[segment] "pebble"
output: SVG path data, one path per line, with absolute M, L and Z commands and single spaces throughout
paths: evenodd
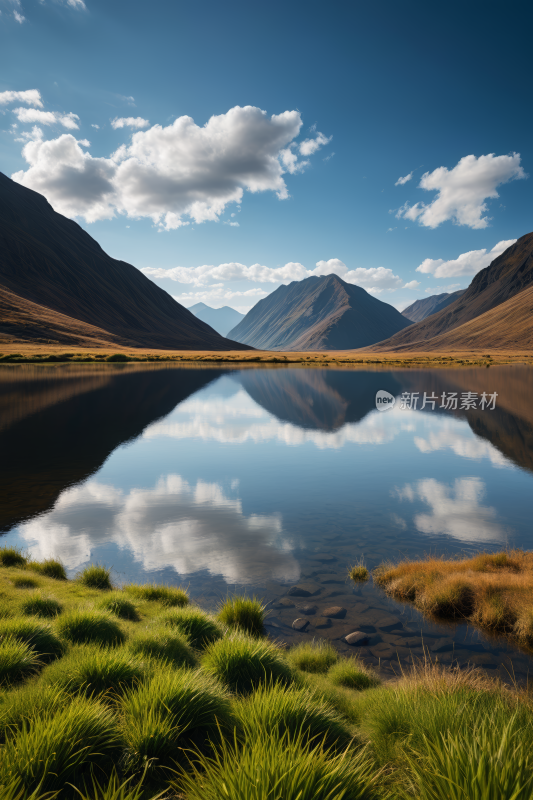
M 326 617 L 317 617 L 313 622 L 313 626 L 316 628 L 327 628 L 331 627 L 332 624 L 330 619 Z
M 355 631 L 345 636 L 344 640 L 348 644 L 352 646 L 361 645 L 366 645 L 368 641 L 368 637 L 363 633 L 359 631 Z
M 338 606 L 329 607 L 323 611 L 323 616 L 332 618 L 341 619 L 345 617 L 347 613 L 346 608 Z
M 313 605 L 305 605 L 299 607 L 298 610 L 302 613 L 306 615 L 312 615 L 316 614 L 317 610 L 317 606 Z
M 292 624 L 292 628 L 296 630 L 301 632 L 305 631 L 309 624 L 309 620 L 301 618 L 297 618 L 299 619 L 294 620 Z
M 297 585 L 290 588 L 287 594 L 293 597 L 309 597 L 320 593 L 321 587 L 311 583 L 301 583 Z

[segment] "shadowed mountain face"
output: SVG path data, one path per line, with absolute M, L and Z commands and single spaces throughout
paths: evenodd
M 198 318 L 205 322 L 223 336 L 227 336 L 230 330 L 236 326 L 245 316 L 233 308 L 226 306 L 219 308 L 212 308 L 203 303 L 198 303 L 188 309 Z
M 318 277 L 314 276 L 301 281 L 281 286 L 266 298 L 258 302 L 228 335 L 236 340 L 260 349 L 277 350 L 306 350 L 349 349 L 367 346 L 412 324 L 394 308 L 370 295 L 362 288 L 345 282 L 334 274 L 328 276 Z
M 419 322 L 435 313 L 444 309 L 462 295 L 465 290 L 459 290 L 453 293 L 444 293 L 417 300 L 412 304 L 402 311 L 402 315 L 412 322 Z
M 85 479 L 98 470 L 107 458 L 118 446 L 139 436 L 147 425 L 169 413 L 176 405 L 220 376 L 221 370 L 191 370 L 167 369 L 146 364 L 141 367 L 108 365 L 86 370 L 63 368 L 48 370 L 28 367 L 24 369 L 4 367 L 0 372 L 0 409 L 3 415 L 0 436 L 0 531 L 7 531 L 13 526 L 51 508 L 63 490 Z
M 475 276 L 467 290 L 449 306 L 373 347 L 372 351 L 384 351 L 417 349 L 430 351 L 434 349 L 495 347 L 527 349 L 533 340 L 533 320 L 530 315 L 532 301 L 526 292 L 533 288 L 533 232 L 522 237 L 489 265 Z
M 133 266 L 112 258 L 76 223 L 55 212 L 43 196 L 16 183 L 0 173 L 0 306 L 2 313 L 0 335 L 13 336 L 20 341 L 43 341 L 89 345 L 118 344 L 127 347 L 145 347 L 166 349 L 223 350 L 235 349 L 236 344 L 228 341 L 174 300 Z

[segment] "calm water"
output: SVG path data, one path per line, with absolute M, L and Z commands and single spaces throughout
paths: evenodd
M 0 368 L 0 522 L 4 542 L 23 545 L 35 557 L 60 556 L 72 575 L 91 560 L 113 565 L 116 581 L 136 580 L 188 585 L 193 598 L 209 609 L 235 588 L 257 594 L 270 603 L 269 633 L 290 642 L 322 635 L 333 640 L 340 650 L 349 650 L 340 637 L 360 628 L 370 636 L 362 655 L 386 673 L 422 653 L 422 642 L 444 662 L 476 663 L 491 671 L 512 670 L 521 679 L 531 668 L 529 656 L 463 626 L 432 625 L 411 608 L 387 599 L 371 582 L 355 589 L 346 579 L 347 568 L 362 558 L 370 569 L 384 560 L 423 555 L 533 546 L 531 519 L 533 488 L 533 369 L 526 367 L 495 367 L 490 369 L 375 371 L 348 369 L 170 367 L 144 365 L 102 365 L 6 366 Z M 399 407 L 401 393 L 465 393 L 498 393 L 495 410 L 415 410 Z M 304 604 L 317 606 L 305 633 L 296 633 L 290 626 Z M 375 395 L 382 388 L 398 399 L 393 409 L 383 413 L 376 410 Z M 346 617 L 327 624 L 320 612 L 335 604 L 347 609 Z M 303 584 L 310 597 L 289 596 L 290 587 Z

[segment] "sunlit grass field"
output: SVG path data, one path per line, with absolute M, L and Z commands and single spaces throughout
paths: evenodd
M 525 800 L 533 795 L 533 710 L 528 692 L 499 685 L 476 670 L 455 671 L 427 662 L 386 685 L 356 657 L 341 658 L 330 644 L 318 641 L 286 649 L 263 635 L 264 606 L 255 598 L 230 597 L 213 615 L 192 604 L 183 588 L 129 585 L 115 588 L 106 565 L 92 565 L 68 581 L 61 563 L 50 560 L 39 565 L 12 547 L 0 549 L 0 797 L 4 800 L 43 800 L 49 798 L 96 800 L 151 800 L 157 797 L 180 800 L 357 800 L 385 798 L 419 798 L 423 800 Z

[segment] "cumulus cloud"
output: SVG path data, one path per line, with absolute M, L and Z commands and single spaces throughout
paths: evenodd
M 36 89 L 30 89 L 32 90 L 14 91 L 8 90 L 0 93 L 0 105 L 6 105 L 15 102 L 42 108 L 43 104 L 40 92 Z
M 403 177 L 401 177 L 396 181 L 395 186 L 407 184 L 406 183 L 411 180 L 413 176 L 413 172 L 410 172 L 409 174 Z
M 189 306 L 199 302 L 202 302 L 213 307 L 219 307 L 227 302 L 236 298 L 253 299 L 261 298 L 266 296 L 267 292 L 259 288 L 241 291 L 233 291 L 225 289 L 223 285 L 215 286 L 209 287 L 208 291 L 183 293 L 179 295 L 173 295 L 173 298 L 178 302 L 184 305 Z
M 13 13 L 14 18 L 17 22 L 21 24 L 25 22 L 26 18 L 20 13 L 16 10 L 14 10 Z
M 244 192 L 274 191 L 281 200 L 289 196 L 283 175 L 289 170 L 281 155 L 299 133 L 302 123 L 299 111 L 287 111 L 270 117 L 258 107 L 234 107 L 225 114 L 211 117 L 202 128 L 187 116 L 180 117 L 167 127 L 159 125 L 134 133 L 129 144 L 121 146 L 109 159 L 93 158 L 87 153 L 81 161 L 75 138 L 67 143 L 62 137 L 46 143 L 49 147 L 22 151 L 30 167 L 13 175 L 15 180 L 44 194 L 57 211 L 70 216 L 83 216 L 88 221 L 107 218 L 117 212 L 136 218 L 148 217 L 167 230 L 180 227 L 188 217 L 198 223 L 218 219 L 229 203 L 241 203 Z M 94 171 L 107 175 L 99 194 L 92 179 Z M 71 177 L 75 172 L 77 176 L 77 190 Z
M 332 136 L 328 137 L 319 132 L 314 139 L 305 139 L 299 146 L 299 151 L 302 156 L 307 157 L 315 153 L 323 146 L 331 142 Z
M 420 281 L 412 280 L 404 285 L 403 288 L 408 289 L 415 289 L 420 285 Z
M 435 199 L 429 204 L 418 202 L 411 206 L 406 202 L 398 211 L 396 216 L 418 222 L 423 226 L 435 228 L 447 220 L 452 220 L 455 224 L 467 226 L 474 229 L 482 229 L 488 227 L 489 217 L 483 216 L 488 208 L 486 200 L 499 197 L 497 187 L 510 181 L 528 177 L 520 164 L 520 154 L 514 153 L 510 155 L 497 156 L 490 154 L 477 158 L 473 155 L 464 156 L 452 170 L 440 167 L 423 175 L 418 188 L 437 192 Z
M 141 117 L 122 117 L 111 120 L 111 125 L 113 129 L 120 129 L 126 127 L 137 129 L 143 129 L 149 127 L 150 124 L 148 120 L 144 119 Z
M 287 284 L 293 281 L 299 281 L 309 277 L 336 274 L 348 283 L 361 286 L 370 292 L 377 293 L 386 290 L 391 291 L 403 287 L 403 280 L 390 269 L 381 267 L 373 268 L 358 268 L 350 270 L 340 259 L 317 262 L 315 269 L 308 270 L 300 262 L 289 262 L 282 267 L 272 268 L 258 264 L 248 267 L 237 262 L 224 263 L 217 266 L 207 265 L 191 268 L 177 267 L 169 269 L 155 268 L 143 268 L 143 272 L 150 277 L 162 279 L 169 278 L 180 283 L 206 286 L 213 281 L 251 281 L 259 283 Z
M 19 137 L 14 140 L 20 142 L 26 143 L 28 141 L 37 141 L 43 139 L 43 133 L 42 129 L 37 126 L 33 126 L 31 132 L 25 131 L 21 132 Z M 16 126 L 14 126 L 14 130 L 16 130 Z
M 78 129 L 79 116 L 71 112 L 66 114 L 55 112 L 41 110 L 33 108 L 26 108 L 20 107 L 13 110 L 13 112 L 21 123 L 37 123 L 48 126 L 50 125 L 59 124 L 68 129 Z
M 432 274 L 437 278 L 453 277 L 467 275 L 474 275 L 487 266 L 507 249 L 517 241 L 515 238 L 511 240 L 503 240 L 499 242 L 490 250 L 484 249 L 469 251 L 460 255 L 455 259 L 446 261 L 442 259 L 425 259 L 415 270 L 421 273 Z
M 91 127 L 96 128 L 94 129 L 98 129 L 101 127 L 97 124 L 91 124 Z
M 506 539 L 504 528 L 496 521 L 497 516 L 495 508 L 483 506 L 481 502 L 485 493 L 485 486 L 478 477 L 456 479 L 452 487 L 433 479 L 424 479 L 413 485 L 408 484 L 397 492 L 400 499 L 411 501 L 419 500 L 428 505 L 431 513 L 415 514 L 414 522 L 418 530 L 429 535 L 447 535 L 459 540 L 469 542 L 500 542 Z

